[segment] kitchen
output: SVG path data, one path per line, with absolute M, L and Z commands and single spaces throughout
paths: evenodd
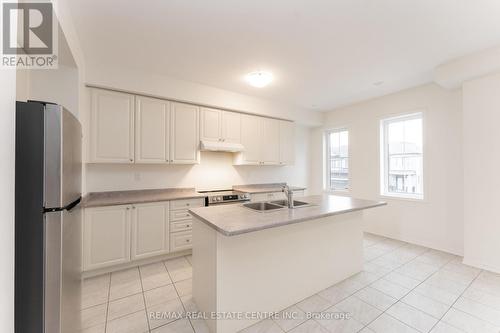
M 365 1 L 321 3 L 229 3 L 197 4 L 152 2 L 148 4 L 74 0 L 52 2 L 58 37 L 58 69 L 14 69 L 15 88 L 8 108 L 18 117 L 7 122 L 16 131 L 8 130 L 12 173 L 5 179 L 7 212 L 13 212 L 4 231 L 16 237 L 4 243 L 7 263 L 16 271 L 1 284 L 12 301 L 5 311 L 6 332 L 162 333 L 343 332 L 498 332 L 500 328 L 500 251 L 496 237 L 500 231 L 494 207 L 498 196 L 497 114 L 500 61 L 499 4 L 489 0 L 459 5 L 452 1 L 370 4 Z

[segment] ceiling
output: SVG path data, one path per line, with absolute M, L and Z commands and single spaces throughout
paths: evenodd
M 500 1 L 496 0 L 308 0 L 220 0 L 200 1 L 178 0 L 71 0 L 70 5 L 87 66 L 110 66 L 143 71 L 195 82 L 313 110 L 325 111 L 337 107 L 432 81 L 432 72 L 435 67 L 454 58 L 500 44 Z M 274 74 L 275 80 L 270 86 L 258 89 L 247 85 L 243 79 L 244 74 L 257 70 L 268 70 Z

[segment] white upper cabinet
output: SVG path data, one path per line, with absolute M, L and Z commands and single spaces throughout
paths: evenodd
M 293 165 L 295 161 L 295 123 L 288 121 L 280 121 L 279 128 L 280 138 L 279 143 L 280 141 L 280 159 L 279 161 L 281 165 Z
M 221 141 L 221 111 L 216 109 L 204 108 L 200 108 L 200 140 L 217 141 Z
M 241 142 L 244 147 L 244 151 L 238 154 L 235 158 L 235 165 L 280 165 L 280 121 L 275 119 L 261 117 L 249 115 L 241 115 Z
M 241 116 L 239 113 L 208 108 L 200 108 L 200 140 L 217 141 L 232 143 L 241 143 Z
M 146 97 L 136 96 L 135 125 L 135 163 L 169 163 L 170 130 L 170 104 L 168 101 Z
M 170 152 L 170 163 L 179 164 L 192 164 L 199 163 L 199 129 L 198 125 L 199 109 L 197 106 L 183 103 L 171 103 L 171 119 L 170 123 L 171 127 Z
M 221 111 L 221 136 L 224 142 L 235 143 L 241 143 L 241 114 L 235 112 L 225 111 Z
M 278 165 L 280 156 L 280 121 L 275 119 L 265 118 L 261 118 L 261 160 L 263 164 L 268 165 Z
M 92 108 L 90 124 L 90 162 L 97 163 L 134 163 L 134 95 L 99 89 L 92 89 Z
M 256 116 L 241 114 L 241 143 L 244 147 L 244 151 L 237 154 L 235 158 L 235 164 L 240 165 L 257 165 L 262 164 L 261 155 L 261 118 Z
M 168 202 L 152 203 L 136 204 L 132 205 L 131 259 L 134 260 L 145 258 L 157 255 L 164 254 L 169 252 L 169 217 Z
M 294 164 L 294 122 L 280 120 L 199 106 L 101 89 L 91 88 L 92 104 L 90 124 L 89 163 L 188 164 L 198 164 L 200 157 L 200 140 L 215 141 L 243 145 L 243 151 L 235 154 L 234 165 L 277 165 Z

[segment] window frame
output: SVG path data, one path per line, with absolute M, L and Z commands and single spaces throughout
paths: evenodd
M 393 199 L 408 200 L 410 201 L 425 202 L 427 198 L 426 196 L 427 186 L 426 168 L 425 135 L 425 110 L 416 110 L 411 112 L 387 117 L 380 119 L 380 143 L 379 147 L 380 151 L 380 189 L 379 193 L 381 197 L 385 197 Z M 398 193 L 388 191 L 388 179 L 390 160 L 389 162 L 388 135 L 388 125 L 392 123 L 407 120 L 411 120 L 413 119 L 421 119 L 422 123 L 422 194 Z
M 346 126 L 342 126 L 325 130 L 324 134 L 325 148 L 324 154 L 325 160 L 325 167 L 324 178 L 325 176 L 324 187 L 325 191 L 334 193 L 345 194 L 349 193 L 351 189 L 350 188 L 351 183 L 350 178 L 350 129 Z M 330 181 L 331 161 L 330 157 L 331 155 L 330 134 L 335 133 L 342 132 L 347 131 L 348 144 L 347 151 L 348 161 L 348 166 L 347 189 L 334 189 L 330 187 L 331 182 Z

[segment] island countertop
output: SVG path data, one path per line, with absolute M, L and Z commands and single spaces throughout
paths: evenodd
M 301 197 L 298 200 L 310 203 L 311 206 L 290 209 L 286 208 L 278 210 L 262 212 L 252 210 L 240 204 L 223 205 L 215 206 L 194 208 L 190 209 L 190 213 L 195 217 L 224 235 L 231 236 L 302 222 L 329 216 L 342 214 L 386 205 L 385 202 L 374 201 L 327 194 Z

